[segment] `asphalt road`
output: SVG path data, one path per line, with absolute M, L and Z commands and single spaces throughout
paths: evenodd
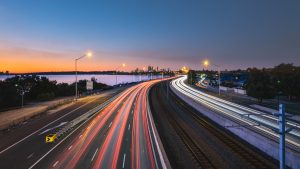
M 210 120 L 199 112 L 177 97 L 172 91 L 168 89 L 169 85 L 163 81 L 162 83 L 156 84 L 150 91 L 150 105 L 157 129 L 172 167 L 173 168 L 228 168 L 232 169 L 249 168 L 277 168 L 278 162 L 244 141 L 235 136 L 224 128 Z
M 13 169 L 28 168 L 48 151 L 53 147 L 53 144 L 45 144 L 45 136 L 49 134 L 54 132 L 58 127 L 60 125 L 70 121 L 92 109 L 110 98 L 125 89 L 120 87 L 120 89 L 116 89 L 105 91 L 98 95 L 90 96 L 80 99 L 76 102 L 70 106 L 64 109 L 54 113 L 50 114 L 43 114 L 32 119 L 31 119 L 22 125 L 8 131 L 1 132 L 0 143 L 0 168 L 7 169 Z
M 191 98 L 198 103 L 207 107 L 217 112 L 226 117 L 245 125 L 251 126 L 254 129 L 259 133 L 267 137 L 275 140 L 279 140 L 279 134 L 275 133 L 274 130 L 278 130 L 279 126 L 278 125 L 278 117 L 273 116 L 269 114 L 259 111 L 243 106 L 234 103 L 212 96 L 200 91 L 190 87 L 183 82 L 187 79 L 187 76 L 183 76 L 172 81 L 171 85 L 174 89 Z M 299 124 L 291 121 L 286 121 L 286 128 L 294 128 L 286 134 L 286 140 L 287 146 L 290 146 L 291 148 L 298 149 L 300 148 L 300 129 Z
M 158 136 L 153 127 L 152 117 L 148 111 L 147 100 L 147 94 L 151 86 L 161 80 L 153 80 L 136 85 L 129 88 L 123 92 L 105 108 L 92 116 L 90 119 L 76 128 L 70 134 L 60 141 L 48 146 L 52 147 L 49 151 L 41 153 L 40 158 L 35 159 L 33 163 L 31 161 L 29 168 L 141 168 L 145 169 L 150 168 L 168 168 L 167 160 L 163 148 L 159 145 L 157 140 Z

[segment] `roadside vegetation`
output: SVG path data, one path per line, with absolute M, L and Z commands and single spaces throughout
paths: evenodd
M 252 97 L 257 98 L 260 102 L 264 99 L 271 99 L 279 96 L 282 97 L 287 97 L 287 100 L 291 101 L 300 99 L 300 67 L 293 66 L 293 64 L 281 64 L 271 69 L 260 69 L 254 68 L 248 69 L 249 74 L 249 78 L 246 85 L 247 94 Z
M 20 76 L 15 76 L 11 78 L 8 78 L 3 81 L 0 81 L 0 111 L 11 107 L 15 107 L 21 105 L 21 95 L 24 95 L 24 102 L 33 101 L 45 101 L 53 99 L 57 97 L 71 96 L 75 94 L 75 83 L 70 84 L 64 83 L 58 83 L 55 81 L 50 81 L 48 78 L 35 75 L 24 75 Z M 95 78 L 92 78 L 93 83 L 93 87 L 95 91 L 104 90 L 112 87 L 105 84 L 98 83 Z M 86 80 L 78 80 L 78 92 L 81 94 L 87 92 L 86 87 Z
M 255 97 L 260 103 L 264 99 L 274 99 L 279 97 L 282 99 L 289 101 L 300 101 L 300 67 L 295 66 L 292 64 L 286 64 L 282 63 L 282 64 L 276 66 L 272 68 L 265 68 L 261 69 L 255 68 L 249 68 L 246 70 L 242 70 L 230 71 L 232 74 L 241 72 L 246 73 L 247 79 L 242 87 L 242 88 L 246 90 L 248 96 Z M 212 77 L 214 75 L 218 73 L 214 71 L 195 71 L 191 70 L 188 74 L 188 84 L 196 84 L 197 72 L 205 73 L 208 77 Z M 225 81 L 221 82 L 221 86 L 231 87 L 235 87 L 232 82 L 228 81 L 223 82 Z M 221 76 L 222 77 L 222 71 Z

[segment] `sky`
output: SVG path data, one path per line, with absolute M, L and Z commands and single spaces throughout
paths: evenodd
M 203 69 L 202 61 L 206 59 L 224 69 L 245 69 L 249 67 L 272 67 L 281 63 L 293 63 L 298 66 L 300 65 L 300 1 L 296 0 L 281 1 L 277 0 L 210 0 L 206 1 L 178 0 L 149 0 L 139 1 L 135 0 L 121 1 L 114 0 L 110 1 L 74 0 L 1 0 L 0 5 L 0 71 L 21 72 L 64 71 L 74 71 L 74 60 L 90 50 L 94 53 L 93 57 L 81 59 L 78 63 L 78 69 L 83 71 L 94 70 L 114 70 L 125 62 L 127 66 L 122 70 L 126 71 L 150 65 L 177 70 L 183 66 L 187 66 L 193 69 Z

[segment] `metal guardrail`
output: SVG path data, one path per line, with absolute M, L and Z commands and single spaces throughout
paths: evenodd
M 109 104 L 118 97 L 122 93 L 120 93 L 106 101 L 100 105 L 92 109 L 78 117 L 73 120 L 69 122 L 57 132 L 55 133 L 58 139 L 71 130 L 77 125 L 88 119 L 93 115 L 98 112 L 102 110 Z

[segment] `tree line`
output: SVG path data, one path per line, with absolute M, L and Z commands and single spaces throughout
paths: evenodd
M 264 69 L 250 68 L 246 70 L 249 72 L 249 79 L 247 80 L 246 87 L 247 95 L 257 98 L 260 102 L 263 99 L 272 99 L 279 96 L 286 96 L 289 100 L 300 99 L 300 67 L 295 66 L 292 64 L 281 64 L 270 69 L 262 68 Z
M 53 99 L 56 97 L 70 96 L 75 95 L 75 83 L 70 84 L 66 83 L 57 83 L 56 81 L 52 81 L 47 78 L 36 75 L 24 75 L 20 76 L 16 76 L 0 81 L 0 109 L 3 109 L 11 107 L 20 105 L 21 101 L 21 95 L 24 94 L 24 101 L 44 101 Z M 102 90 L 111 88 L 112 87 L 105 84 L 98 83 L 95 78 L 92 78 L 94 90 Z M 78 92 L 81 93 L 87 92 L 86 87 L 86 80 L 78 80 Z
M 287 64 L 283 63 L 271 68 L 264 68 L 260 69 L 256 68 L 249 68 L 244 72 L 248 75 L 244 87 L 247 91 L 247 95 L 258 99 L 258 101 L 262 101 L 264 99 L 273 99 L 277 97 L 285 97 L 289 100 L 300 100 L 300 67 L 292 64 Z M 198 71 L 190 70 L 188 73 L 188 84 L 195 84 L 197 79 L 197 72 L 205 73 L 209 78 L 209 79 L 213 79 L 213 75 L 218 72 L 212 71 L 206 71 L 208 70 Z M 239 70 L 235 71 L 231 71 L 232 73 L 236 72 L 240 72 L 243 70 Z M 220 84 L 224 85 L 224 81 Z M 221 77 L 222 79 L 222 72 Z M 223 76 L 224 78 L 224 73 Z

